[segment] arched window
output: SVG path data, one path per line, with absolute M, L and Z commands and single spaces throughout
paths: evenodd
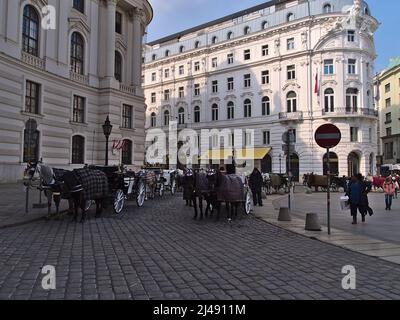
M 325 111 L 326 112 L 334 112 L 334 90 L 331 88 L 327 88 L 324 92 Z
M 294 20 L 295 18 L 294 14 L 292 13 L 288 13 L 287 16 L 287 22 L 290 22 Z
M 244 117 L 246 118 L 250 118 L 252 115 L 252 104 L 250 99 L 246 99 L 244 102 Z
M 115 79 L 119 81 L 120 82 L 122 82 L 122 58 L 121 54 L 117 51 L 115 51 Z
M 185 112 L 184 108 L 181 107 L 178 111 L 178 124 L 183 125 L 181 124 L 185 124 Z
M 297 94 L 293 91 L 292 91 L 287 94 L 287 112 L 289 113 L 298 111 L 297 110 Z
M 157 123 L 156 117 L 156 113 L 153 112 L 151 115 L 151 124 L 150 124 L 152 128 L 156 127 Z
M 170 114 L 169 110 L 165 110 L 167 111 L 164 111 L 164 126 L 169 126 L 170 118 Z
M 39 56 L 39 30 L 40 32 L 39 24 L 39 16 L 35 8 L 30 5 L 25 5 L 23 15 L 22 47 L 23 51 L 27 53 L 35 56 Z
M 217 104 L 213 104 L 212 107 L 212 121 L 218 121 L 219 119 L 219 109 Z
M 24 132 L 24 142 L 23 157 L 23 161 L 24 163 L 33 162 L 38 162 L 39 158 L 39 144 L 40 134 L 38 130 L 36 130 L 37 126 L 37 122 L 35 120 L 31 119 L 26 124 Z
M 157 59 L 157 55 L 155 54 L 153 54 L 152 57 L 152 61 L 155 61 Z
M 212 39 L 212 44 L 216 44 L 218 40 L 217 36 L 213 36 Z
M 201 114 L 200 111 L 200 107 L 198 106 L 197 105 L 194 109 L 194 122 L 196 123 L 200 123 L 200 118 Z
M 270 98 L 266 96 L 262 98 L 262 115 L 265 116 L 269 116 L 270 114 Z
M 346 112 L 357 112 L 358 108 L 358 92 L 359 92 L 357 88 L 348 88 L 346 91 Z
M 228 102 L 227 107 L 227 119 L 230 120 L 234 119 L 235 115 L 235 111 L 234 108 L 235 110 L 234 103 L 232 102 Z
M 125 165 L 132 165 L 133 163 L 132 159 L 133 149 L 133 145 L 132 141 L 128 140 L 124 140 L 124 142 L 122 150 L 122 164 Z
M 180 46 L 179 52 L 182 53 L 185 51 L 185 47 L 183 46 L 184 45 Z
M 227 34 L 227 40 L 231 40 L 233 37 L 233 32 L 231 31 L 230 30 Z
M 366 7 L 364 11 L 365 15 L 370 15 L 370 12 L 368 7 Z
M 246 26 L 244 29 L 244 35 L 248 35 L 249 34 L 251 30 L 249 26 Z
M 85 142 L 85 141 L 84 137 L 77 135 L 72 138 L 72 164 L 84 164 Z
M 267 28 L 268 26 L 268 22 L 267 21 L 263 21 L 261 25 L 261 27 L 263 30 Z
M 71 37 L 71 69 L 74 73 L 83 74 L 84 72 L 84 40 L 82 36 L 82 35 L 77 32 L 74 32 Z
M 200 47 L 200 41 L 196 41 L 195 43 L 195 47 L 196 49 Z
M 332 12 L 332 8 L 331 4 L 328 3 L 324 5 L 323 8 L 323 13 L 330 13 Z
M 165 53 L 165 57 L 169 57 L 170 55 L 170 50 L 166 50 Z

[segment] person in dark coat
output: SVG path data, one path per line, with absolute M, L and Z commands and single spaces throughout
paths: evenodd
M 254 206 L 259 205 L 259 206 L 263 206 L 262 197 L 262 188 L 263 178 L 260 172 L 257 168 L 254 168 L 254 169 L 249 179 L 249 185 L 252 191 L 253 197 Z
M 356 176 L 358 181 L 361 183 L 361 195 L 359 209 L 360 214 L 361 213 L 362 217 L 362 221 L 365 222 L 365 218 L 368 213 L 371 217 L 373 214 L 373 210 L 370 208 L 369 203 L 368 195 L 369 193 L 372 189 L 372 185 L 368 180 L 367 182 L 361 174 L 357 174 Z

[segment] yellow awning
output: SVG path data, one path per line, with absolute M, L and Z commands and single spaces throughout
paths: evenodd
M 267 155 L 268 155 L 272 148 L 255 148 L 251 149 L 240 149 L 235 151 L 234 154 L 235 158 L 241 160 L 261 160 Z M 229 159 L 233 154 L 232 149 L 225 149 L 209 150 L 201 159 L 216 160 L 222 160 Z

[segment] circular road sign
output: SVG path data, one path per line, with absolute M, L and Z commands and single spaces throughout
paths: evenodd
M 341 140 L 341 131 L 334 125 L 330 124 L 327 124 L 320 126 L 317 130 L 315 134 L 315 140 L 318 145 L 323 148 L 333 148 L 337 146 L 340 142 Z

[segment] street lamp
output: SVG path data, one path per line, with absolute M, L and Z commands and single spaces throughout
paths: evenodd
M 105 161 L 105 165 L 108 166 L 108 154 L 109 138 L 111 134 L 113 126 L 112 126 L 110 121 L 108 115 L 107 118 L 103 126 L 103 132 L 106 138 L 106 146 Z
M 282 156 L 283 155 L 279 154 L 279 161 L 280 171 L 280 175 L 282 172 L 281 164 L 282 162 Z

